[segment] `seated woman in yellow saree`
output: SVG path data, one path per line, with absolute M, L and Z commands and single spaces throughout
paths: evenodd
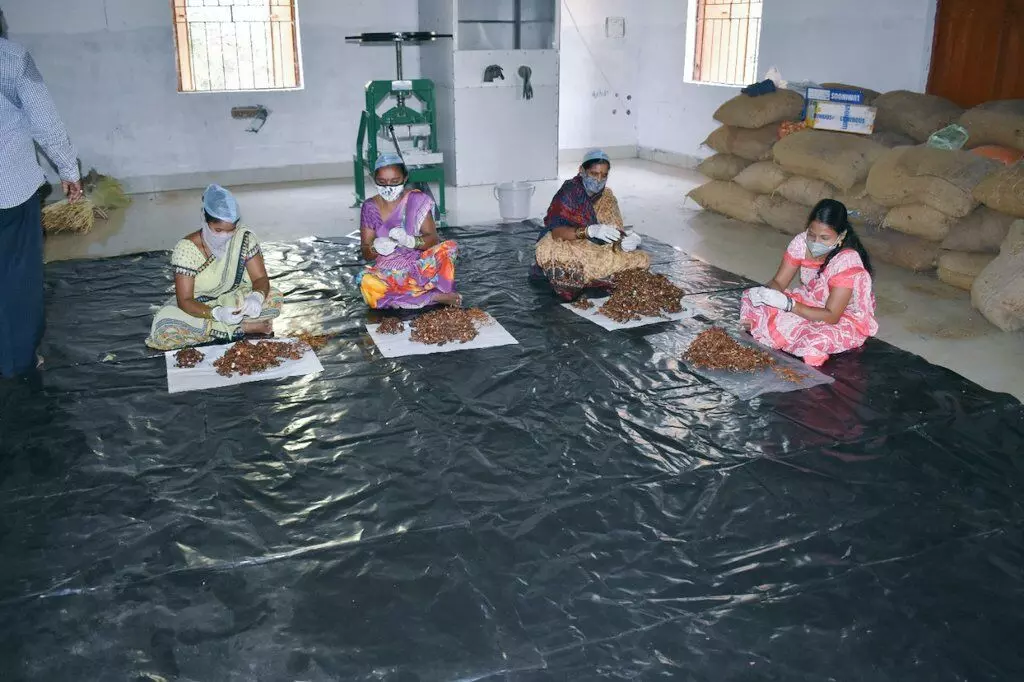
M 210 185 L 203 194 L 203 213 L 205 222 L 201 230 L 188 235 L 175 246 L 171 258 L 175 281 L 175 298 L 168 302 L 157 312 L 146 344 L 156 350 L 171 350 L 213 342 L 226 342 L 251 334 L 268 334 L 272 332 L 272 319 L 280 314 L 282 296 L 271 288 L 258 241 L 252 232 L 240 224 L 237 201 L 227 190 L 217 185 Z

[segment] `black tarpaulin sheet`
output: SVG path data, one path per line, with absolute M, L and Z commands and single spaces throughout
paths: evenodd
M 313 240 L 265 246 L 268 268 L 289 299 L 281 330 L 322 328 L 338 334 L 320 354 L 324 374 L 175 396 L 167 395 L 163 361 L 142 347 L 152 310 L 170 291 L 166 254 L 49 265 L 46 371 L 35 380 L 0 384 L 0 680 L 279 680 L 496 681 L 627 680 L 1014 680 L 1024 676 L 1018 627 L 1024 607 L 1022 520 L 1024 421 L 1020 404 L 881 342 L 833 359 L 824 368 L 835 384 L 741 402 L 671 358 L 655 360 L 650 335 L 674 333 L 672 325 L 609 333 L 561 308 L 548 291 L 526 281 L 535 228 L 522 225 L 450 230 L 462 247 L 457 276 L 468 303 L 484 307 L 519 340 L 520 346 L 388 360 L 376 353 L 362 329 L 369 316 L 352 283 L 359 266 L 354 243 Z M 657 264 L 733 325 L 744 280 L 658 245 Z

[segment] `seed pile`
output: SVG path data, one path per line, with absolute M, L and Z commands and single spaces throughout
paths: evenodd
M 768 353 L 739 343 L 720 328 L 713 327 L 700 333 L 690 346 L 684 355 L 684 359 L 696 367 L 712 370 L 725 370 L 735 372 L 751 372 L 775 366 L 776 360 Z
M 607 317 L 619 323 L 625 323 L 647 317 L 660 317 L 665 314 L 681 312 L 682 308 L 681 301 L 684 292 L 663 275 L 653 273 L 644 269 L 629 269 L 613 275 L 614 289 L 607 302 L 600 308 L 600 312 Z
M 593 309 L 594 305 L 586 296 L 582 296 L 570 304 L 577 309 L 584 310 L 588 310 Z
M 394 317 L 386 317 L 379 325 L 377 331 L 378 333 L 388 335 L 397 335 L 405 330 L 405 326 L 401 319 Z
M 330 337 L 328 334 L 318 335 L 308 332 L 304 332 L 294 336 L 300 341 L 305 344 L 311 349 L 315 351 L 318 351 L 325 347 Z
M 205 358 L 204 354 L 194 348 L 187 348 L 178 351 L 175 355 L 176 363 L 176 367 L 181 368 L 194 368 Z
M 809 376 L 797 370 L 790 368 L 777 366 L 773 368 L 776 374 L 783 380 L 793 383 L 799 383 Z
M 254 342 L 243 340 L 238 342 L 219 359 L 214 362 L 217 373 L 228 378 L 236 374 L 245 376 L 262 372 L 279 366 L 287 359 L 296 360 L 301 359 L 310 346 L 303 342 L 286 342 L 264 341 Z
M 431 311 L 420 316 L 411 322 L 412 333 L 410 337 L 412 341 L 432 345 L 443 345 L 454 342 L 465 343 L 474 339 L 478 334 L 478 325 L 491 323 L 491 318 L 480 309 L 467 309 L 446 307 Z

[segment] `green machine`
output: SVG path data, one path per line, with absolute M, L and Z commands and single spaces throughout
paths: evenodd
M 446 215 L 444 157 L 438 147 L 437 116 L 434 83 L 426 79 L 403 79 L 402 49 L 405 44 L 421 44 L 453 36 L 431 32 L 397 32 L 393 33 L 365 33 L 345 38 L 363 45 L 393 44 L 396 50 L 397 78 L 393 80 L 373 80 L 365 86 L 365 109 L 361 114 L 354 159 L 355 195 L 357 208 L 366 200 L 366 174 L 371 174 L 378 155 L 384 151 L 396 151 L 404 160 L 409 170 L 409 183 L 430 192 L 430 184 L 438 185 L 437 220 L 443 224 Z

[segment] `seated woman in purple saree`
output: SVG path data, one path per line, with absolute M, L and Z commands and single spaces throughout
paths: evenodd
M 365 301 L 372 309 L 393 308 L 416 309 L 435 304 L 461 305 L 461 297 L 455 291 L 455 262 L 459 248 L 454 241 L 440 242 L 433 217 L 433 201 L 426 193 L 406 188 L 407 170 L 401 158 L 394 154 L 381 154 L 375 165 L 375 180 L 379 195 L 364 202 L 361 214 L 361 247 L 364 258 L 371 263 L 360 275 L 359 286 Z

